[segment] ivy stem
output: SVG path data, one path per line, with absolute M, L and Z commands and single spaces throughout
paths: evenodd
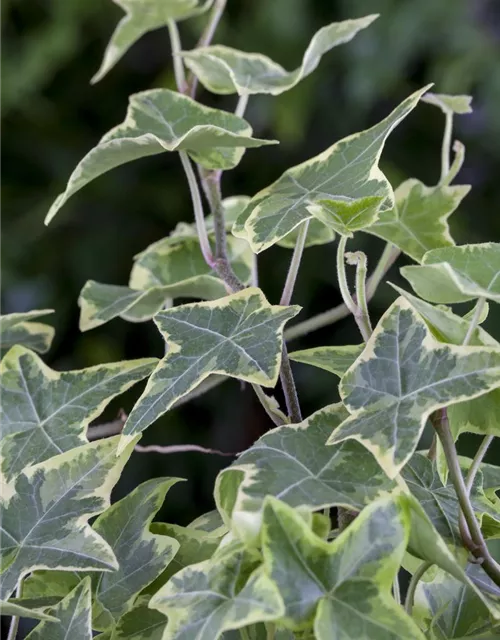
M 241 118 L 243 118 L 248 102 L 249 98 L 249 94 L 243 94 L 239 97 L 238 102 L 235 111 L 235 115 Z
M 453 162 L 448 173 L 446 177 L 442 182 L 443 186 L 448 186 L 455 178 L 461 169 L 464 161 L 465 151 L 465 147 L 460 141 L 456 140 L 453 144 L 453 150 L 455 154 Z
M 20 617 L 16 616 L 12 616 L 8 634 L 6 640 L 15 640 L 18 630 L 20 619 Z M 17 598 L 21 597 L 22 591 L 22 580 L 20 580 L 17 586 L 15 593 L 15 597 Z
M 179 33 L 176 21 L 170 20 L 167 22 L 170 37 L 174 71 L 175 78 L 178 91 L 183 94 L 187 92 L 187 85 L 184 66 L 182 58 L 180 55 L 181 45 Z
M 188 181 L 195 217 L 196 227 L 202 253 L 207 264 L 214 269 L 214 261 L 208 237 L 203 210 L 203 206 L 199 189 L 195 174 L 187 154 L 185 151 L 179 151 L 179 155 Z
M 283 291 L 280 302 L 280 304 L 285 306 L 290 304 L 299 269 L 305 245 L 309 224 L 309 220 L 306 220 L 302 225 L 299 230 L 296 242 Z
M 367 303 L 366 290 L 367 262 L 366 254 L 362 252 L 356 252 L 351 255 L 350 261 L 354 264 L 356 264 L 356 298 L 358 309 L 360 314 L 359 321 L 364 326 L 364 335 L 370 336 L 373 331 L 369 315 Z
M 353 316 L 365 342 L 368 340 L 372 332 L 366 305 L 365 285 L 366 271 L 366 256 L 364 263 L 364 269 L 356 257 L 358 268 L 359 277 L 357 279 L 357 283 L 360 287 L 360 292 L 363 298 L 363 303 L 366 309 L 366 316 L 358 301 L 355 302 L 349 290 L 346 273 L 346 256 L 349 261 L 354 254 L 346 254 L 345 251 L 347 240 L 347 236 L 341 236 L 339 240 L 337 255 L 337 273 L 340 291 L 345 304 Z
M 442 144 L 441 155 L 441 175 L 439 183 L 441 185 L 445 185 L 447 177 L 450 171 L 450 154 L 452 137 L 453 119 L 453 112 L 449 111 L 446 111 L 445 116 L 445 125 Z
M 411 579 L 409 584 L 406 596 L 405 605 L 405 611 L 411 616 L 412 614 L 416 589 L 419 582 L 427 571 L 433 564 L 432 562 L 426 561 L 422 562 L 416 570 Z
M 482 314 L 486 303 L 486 299 L 484 297 L 480 297 L 477 302 L 473 316 L 470 323 L 465 337 L 463 341 L 463 346 L 467 346 L 472 338 L 474 332 L 479 325 Z
M 209 46 L 212 40 L 226 6 L 226 0 L 215 0 L 209 19 L 196 48 L 199 48 Z M 191 72 L 190 72 L 187 80 L 188 92 L 191 97 L 194 98 L 196 93 L 198 81 L 197 77 Z
M 468 529 L 465 536 L 464 543 L 475 558 L 479 559 L 484 570 L 497 586 L 500 586 L 500 567 L 492 557 L 484 540 L 479 523 L 476 518 L 461 470 L 453 437 L 449 425 L 446 409 L 441 409 L 433 414 L 431 418 L 434 428 L 440 440 L 445 455 L 451 481 L 454 486 Z
M 331 309 L 290 327 L 285 332 L 285 340 L 290 341 L 335 323 L 349 316 L 351 312 L 344 303 L 343 303 Z M 383 252 L 372 274 L 368 279 L 366 286 L 366 293 L 367 303 L 372 298 L 384 276 L 400 254 L 400 250 L 390 244 L 386 244 Z
M 345 265 L 345 250 L 347 242 L 347 236 L 341 236 L 339 240 L 337 254 L 337 276 L 340 290 L 344 303 L 351 314 L 355 315 L 357 311 L 357 307 L 351 295 L 348 284 L 347 279 Z
M 280 374 L 280 378 L 285 398 L 289 418 L 292 423 L 298 423 L 302 421 L 302 416 L 298 396 L 292 371 L 287 349 L 285 342 L 283 342 L 282 355 L 282 360 Z
M 401 593 L 398 574 L 396 575 L 393 582 L 393 596 L 397 604 L 401 605 Z

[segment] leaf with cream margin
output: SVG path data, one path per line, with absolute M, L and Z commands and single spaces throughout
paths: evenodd
M 131 95 L 125 121 L 107 132 L 96 146 L 81 160 L 70 177 L 65 191 L 57 197 L 44 221 L 47 225 L 71 196 L 97 177 L 118 166 L 140 158 L 169 151 L 185 151 L 198 163 L 208 169 L 232 169 L 238 164 L 246 148 L 255 147 L 277 143 L 273 141 L 251 138 L 252 128 L 246 121 L 232 113 L 204 106 L 187 96 L 165 89 L 154 89 Z
M 50 611 L 57 617 L 57 621 L 43 621 L 39 624 L 26 636 L 26 640 L 66 640 L 70 638 L 73 640 L 92 640 L 91 613 L 91 598 L 90 579 L 86 578 L 80 584 L 57 605 Z
M 281 363 L 284 324 L 299 312 L 299 306 L 273 306 L 269 304 L 261 290 L 256 288 L 248 288 L 215 301 L 182 305 L 157 314 L 154 319 L 167 344 L 168 350 L 149 379 L 145 390 L 134 407 L 124 427 L 122 438 L 124 444 L 136 434 L 144 430 L 178 400 L 200 384 L 206 378 L 213 373 L 225 375 L 267 387 L 275 386 Z
M 365 348 L 364 344 L 358 345 L 333 346 L 317 347 L 293 352 L 289 354 L 290 359 L 294 361 L 314 366 L 332 373 L 340 377 L 342 377 L 359 356 Z
M 80 370 L 57 372 L 45 365 L 39 356 L 23 347 L 17 346 L 11 349 L 0 364 L 0 386 L 2 398 L 0 417 L 2 425 L 2 438 L 0 442 L 0 475 L 5 482 L 9 482 L 27 466 L 38 463 L 88 442 L 86 433 L 89 423 L 99 416 L 112 399 L 149 375 L 158 361 L 152 358 L 104 364 Z
M 399 570 L 405 551 L 408 538 L 408 508 L 396 497 L 387 497 L 369 504 L 333 542 L 329 543 L 314 535 L 302 518 L 289 506 L 273 498 L 268 498 L 264 510 L 262 540 L 265 571 L 277 586 L 285 604 L 285 624 L 295 630 L 314 624 L 315 637 L 319 640 L 329 640 L 334 637 L 350 640 L 423 640 L 424 636 L 412 620 L 393 599 L 390 592 L 392 583 Z
M 167 584 L 154 595 L 148 606 L 168 615 L 168 626 L 162 640 L 217 640 L 224 631 L 243 627 L 260 621 L 280 619 L 283 613 L 283 603 L 273 582 L 262 572 L 259 555 L 246 550 L 240 543 L 233 543 L 220 549 L 210 560 L 187 567 L 173 576 Z
M 439 94 L 429 92 L 423 96 L 422 101 L 438 107 L 445 113 L 464 114 L 472 113 L 471 101 L 472 103 L 472 97 L 468 95 L 461 95 Z
M 412 287 L 421 298 L 436 303 L 458 303 L 482 297 L 500 303 L 500 243 L 484 243 L 482 244 L 471 244 L 428 251 L 423 257 L 421 265 L 412 265 L 401 268 L 401 273 L 410 283 Z
M 40 620 L 50 620 L 55 621 L 58 619 L 53 616 L 46 614 L 42 611 L 26 607 L 11 601 L 0 601 L 0 616 L 12 616 L 23 617 Z
M 37 352 L 44 353 L 48 351 L 52 342 L 55 333 L 54 328 L 43 323 L 32 321 L 35 319 L 54 313 L 54 310 L 47 309 L 21 313 L 14 313 L 0 316 L 0 357 L 13 346 L 18 344 L 32 349 Z
M 121 454 L 117 456 L 119 436 L 94 442 L 75 448 L 29 468 L 16 478 L 15 493 L 9 498 L 4 498 L 1 505 L 0 549 L 1 553 L 1 587 L 0 597 L 4 599 L 10 595 L 25 575 L 38 569 L 59 570 L 114 570 L 118 568 L 115 556 L 110 546 L 88 524 L 88 520 L 108 508 L 110 493 L 132 451 L 137 439 L 133 440 Z
M 99 69 L 92 79 L 92 84 L 102 79 L 136 41 L 148 32 L 168 25 L 169 21 L 177 22 L 200 14 L 208 10 L 213 3 L 213 0 L 114 0 L 114 2 L 124 10 L 126 14 L 117 25 L 105 51 L 103 60 Z
M 351 414 L 332 435 L 328 442 L 334 444 L 350 439 L 357 440 L 371 451 L 389 477 L 394 478 L 409 460 L 416 448 L 427 419 L 433 411 L 483 394 L 500 386 L 500 349 L 455 346 L 441 343 L 434 338 L 425 323 L 404 298 L 399 298 L 382 317 L 359 358 L 343 377 L 339 389 L 344 403 Z
M 378 196 L 368 196 L 356 201 L 353 203 L 344 203 L 338 200 L 320 199 L 308 206 L 309 212 L 313 214 L 314 218 L 320 221 L 326 226 L 331 228 L 337 233 L 346 237 L 352 238 L 356 231 L 365 230 L 370 227 L 378 220 L 379 214 L 379 209 L 385 198 Z
M 103 284 L 93 281 L 88 281 L 82 290 L 78 302 L 81 310 L 80 317 L 80 329 L 84 331 L 97 327 L 117 317 L 133 322 L 141 322 L 149 320 L 171 300 L 181 297 L 186 298 L 217 299 L 227 294 L 227 289 L 223 282 L 206 263 L 200 250 L 199 241 L 194 238 L 185 238 L 176 242 L 156 243 L 153 248 L 142 253 L 136 260 L 133 266 L 128 287 Z M 236 274 L 244 284 L 248 284 L 251 278 L 251 269 L 254 257 L 250 247 L 244 240 L 230 236 L 227 240 L 228 257 Z
M 276 243 L 306 220 L 315 217 L 308 208 L 318 200 L 338 201 L 344 212 L 348 206 L 356 207 L 363 198 L 380 198 L 384 201 L 381 210 L 390 209 L 394 206 L 394 196 L 391 185 L 378 165 L 385 141 L 393 129 L 414 109 L 427 86 L 407 98 L 386 118 L 368 130 L 351 135 L 336 143 L 317 156 L 286 171 L 277 181 L 254 196 L 245 210 L 238 218 L 233 228 L 233 234 L 247 239 L 256 253 L 260 252 Z
M 220 45 L 205 46 L 181 53 L 186 65 L 195 75 L 206 89 L 216 94 L 229 94 L 236 93 L 240 95 L 261 94 L 278 95 L 292 88 L 317 68 L 323 55 L 335 47 L 351 41 L 357 33 L 369 26 L 378 17 L 378 13 L 357 19 L 330 24 L 320 29 L 313 37 L 303 57 L 302 64 L 291 73 L 265 55 L 246 52 Z
M 334 404 L 318 411 L 301 423 L 277 427 L 264 435 L 240 456 L 236 462 L 220 473 L 216 481 L 215 492 L 216 503 L 225 520 L 237 531 L 239 536 L 255 539 L 260 530 L 263 506 L 266 496 L 271 495 L 294 507 L 313 511 L 334 505 L 361 509 L 376 498 L 393 490 L 395 486 L 382 471 L 373 456 L 357 442 L 348 442 L 332 447 L 326 447 L 325 443 L 329 436 L 349 414 L 341 404 Z
M 428 187 L 416 179 L 409 179 L 401 184 L 395 191 L 395 204 L 394 208 L 381 212 L 377 221 L 367 229 L 368 233 L 379 237 L 396 246 L 403 252 L 418 262 L 422 260 L 425 253 L 430 250 L 454 245 L 447 221 L 449 217 L 457 208 L 470 189 L 468 185 Z

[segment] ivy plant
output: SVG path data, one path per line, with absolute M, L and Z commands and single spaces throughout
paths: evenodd
M 285 93 L 314 71 L 328 52 L 362 34 L 379 17 L 375 15 L 329 24 L 313 35 L 299 67 L 291 72 L 264 55 L 211 44 L 226 0 L 115 0 L 126 11 L 111 38 L 94 81 L 102 80 L 140 36 L 153 29 L 168 28 L 176 87 L 149 89 L 130 96 L 127 114 L 77 165 L 47 215 L 47 224 L 83 186 L 119 165 L 150 155 L 174 152 L 181 160 L 194 215 L 134 258 L 129 284 L 88 281 L 79 298 L 82 332 L 111 321 L 144 322 L 153 320 L 166 346 L 160 357 L 110 363 L 75 371 L 53 371 L 38 354 L 49 350 L 54 329 L 40 321 L 51 309 L 1 317 L 2 434 L 0 442 L 1 504 L 1 612 L 12 617 L 9 640 L 15 639 L 21 617 L 35 620 L 29 639 L 122 640 L 331 640 L 402 640 L 487 639 L 500 637 L 500 468 L 482 461 L 495 437 L 500 437 L 500 343 L 481 327 L 491 305 L 500 303 L 500 243 L 456 246 L 447 223 L 471 187 L 455 183 L 464 159 L 464 145 L 453 139 L 453 117 L 471 112 L 471 97 L 429 93 L 430 86 L 418 88 L 370 128 L 334 142 L 318 155 L 290 169 L 256 194 L 221 194 L 222 172 L 235 169 L 245 153 L 278 142 L 256 137 L 244 114 L 251 95 Z M 184 447 L 142 447 L 141 434 L 164 413 L 221 383 L 230 376 L 250 384 L 274 426 L 219 474 L 214 487 L 215 509 L 187 526 L 153 521 L 177 478 L 149 479 L 112 505 L 109 496 L 134 448 L 171 453 Z M 431 186 L 412 176 L 394 188 L 379 164 L 389 134 L 416 109 L 437 108 L 445 115 L 440 178 Z M 336 256 L 336 276 L 343 303 L 314 318 L 294 320 L 302 309 L 293 289 L 306 248 L 325 243 Z M 290 361 L 326 370 L 340 400 L 304 417 Z M 281 299 L 270 301 L 258 283 L 258 256 L 276 244 L 293 250 Z M 351 315 L 361 334 L 355 345 L 324 344 L 289 352 L 289 342 Z M 368 303 L 401 253 L 410 264 L 401 268 L 409 290 L 393 286 L 395 300 L 376 323 Z M 146 378 L 144 391 L 134 406 L 115 423 L 111 434 L 91 425 L 112 399 Z M 177 23 L 194 17 L 207 22 L 196 49 L 182 50 Z M 359 233 L 377 236 L 387 243 L 373 269 L 355 243 Z M 201 104 L 199 84 L 209 93 L 238 95 L 234 113 Z M 483 437 L 473 460 L 457 455 L 456 439 L 466 431 Z M 432 446 L 421 448 L 423 430 L 432 435 Z

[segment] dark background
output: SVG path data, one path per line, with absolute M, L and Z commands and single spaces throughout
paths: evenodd
M 86 334 L 79 333 L 77 297 L 87 279 L 126 285 L 133 255 L 170 232 L 178 221 L 193 219 L 188 189 L 176 154 L 165 154 L 126 165 L 101 177 L 71 199 L 48 229 L 42 221 L 54 197 L 62 191 L 73 167 L 107 130 L 123 120 L 130 92 L 174 85 L 166 28 L 143 37 L 101 83 L 91 87 L 89 81 L 99 65 L 107 41 L 122 12 L 108 0 L 3 1 L 3 59 L 2 88 L 3 162 L 2 313 L 54 307 L 57 336 L 45 360 L 56 369 L 82 368 L 104 362 L 162 354 L 164 348 L 152 323 L 133 325 L 118 319 Z M 455 135 L 467 145 L 467 155 L 459 182 L 473 184 L 473 190 L 450 223 L 457 243 L 500 240 L 500 1 L 491 0 L 230 0 L 215 42 L 267 54 L 290 69 L 297 65 L 313 33 L 328 22 L 380 12 L 382 17 L 350 43 L 327 53 L 317 71 L 293 90 L 277 98 L 252 96 L 246 115 L 258 137 L 279 138 L 281 146 L 248 151 L 239 167 L 223 176 L 224 195 L 253 194 L 276 179 L 285 169 L 314 155 L 342 137 L 374 124 L 410 93 L 431 80 L 438 92 L 473 94 L 474 114 L 456 118 Z M 250 390 L 232 379 L 206 395 L 162 417 L 145 435 L 143 443 L 196 443 L 229 451 L 241 451 L 272 426 Z M 169 456 L 134 454 L 117 491 L 121 495 L 152 475 L 184 476 L 188 481 L 170 492 L 161 518 L 183 524 L 213 507 L 212 492 L 216 472 L 232 459 L 189 453 Z M 443 117 L 438 109 L 422 103 L 390 138 L 381 163 L 394 186 L 411 175 L 433 185 L 438 181 Z M 293 300 L 304 307 L 300 320 L 341 302 L 335 279 L 335 250 L 332 244 L 307 250 Z M 305 416 L 337 398 L 337 379 L 328 373 L 298 364 L 294 369 Z M 292 252 L 274 247 L 260 257 L 261 284 L 271 302 L 278 302 Z M 318 345 L 359 343 L 360 339 L 353 321 L 348 319 L 291 344 L 294 349 Z M 206 17 L 180 24 L 184 49 L 194 47 Z M 382 285 L 370 307 L 375 321 L 396 296 L 389 286 Z M 120 407 L 129 411 L 141 390 L 140 385 L 111 405 L 102 419 L 112 419 Z M 199 91 L 199 99 L 216 107 L 234 110 L 236 96 L 220 97 Z M 356 244 L 368 253 L 370 265 L 374 264 L 384 244 L 366 235 Z M 500 313 L 492 308 L 486 327 L 500 339 Z M 463 439 L 461 451 L 473 451 L 475 438 Z M 388 278 L 405 286 L 394 267 Z

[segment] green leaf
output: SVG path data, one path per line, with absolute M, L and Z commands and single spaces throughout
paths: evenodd
M 130 95 L 127 114 L 124 122 L 110 130 L 100 141 L 80 162 L 70 177 L 65 192 L 59 195 L 51 207 L 45 221 L 47 225 L 71 196 L 97 177 L 118 166 L 140 158 L 169 151 L 185 151 L 197 162 L 207 169 L 230 169 L 238 164 L 246 148 L 272 144 L 277 142 L 252 138 L 252 128 L 245 120 L 231 113 L 203 106 L 185 95 L 165 89 L 155 89 Z
M 355 442 L 349 442 L 333 447 L 326 447 L 324 443 L 348 414 L 340 403 L 322 409 L 300 424 L 282 426 L 274 429 L 263 436 L 239 457 L 235 463 L 220 473 L 216 482 L 215 497 L 219 509 L 227 521 L 231 522 L 241 536 L 257 537 L 261 525 L 263 504 L 267 495 L 278 498 L 293 507 L 301 507 L 311 511 L 334 505 L 339 505 L 361 509 L 380 495 L 395 487 L 382 471 L 373 457 L 365 448 Z
M 52 611 L 58 619 L 57 621 L 43 621 L 30 633 L 26 636 L 26 640 L 66 640 L 70 638 L 73 640 L 92 640 L 91 615 L 91 602 L 90 579 L 85 579 L 65 598 L 55 607 Z
M 307 233 L 305 244 L 305 248 L 331 243 L 335 238 L 335 233 L 331 227 L 326 227 L 319 219 L 313 218 L 309 222 L 309 227 Z M 277 246 L 289 249 L 294 249 L 297 242 L 297 237 L 301 227 L 297 227 L 277 242 Z M 243 238 L 243 234 L 239 235 Z
M 500 302 L 500 243 L 482 243 L 431 250 L 424 255 L 421 265 L 402 267 L 401 272 L 419 296 L 431 302 L 442 303 L 454 303 L 463 302 L 481 297 Z
M 334 637 L 356 640 L 383 640 L 424 639 L 417 627 L 390 596 L 391 585 L 402 561 L 408 538 L 408 516 L 400 501 L 393 498 L 384 498 L 373 503 L 361 512 L 350 526 L 332 543 L 328 543 L 313 534 L 302 518 L 290 506 L 268 497 L 264 511 L 262 542 L 265 568 L 278 587 L 286 608 L 284 621 L 293 628 L 300 628 L 314 622 L 315 637 L 319 640 L 330 640 Z
M 213 4 L 213 0 L 114 0 L 114 2 L 124 10 L 126 14 L 119 22 L 106 49 L 103 60 L 99 69 L 92 79 L 93 84 L 102 79 L 136 41 L 148 32 L 168 25 L 168 21 L 180 21 L 204 12 Z
M 43 354 L 48 351 L 52 342 L 54 335 L 54 328 L 48 325 L 37 322 L 32 322 L 33 319 L 52 314 L 55 310 L 47 309 L 21 313 L 16 313 L 0 316 L 0 357 L 13 346 L 18 344 L 32 349 Z
M 306 220 L 314 216 L 308 208 L 319 199 L 339 202 L 343 211 L 348 206 L 357 207 L 360 200 L 369 197 L 381 198 L 385 202 L 381 209 L 391 209 L 394 205 L 394 195 L 389 182 L 378 166 L 385 141 L 391 132 L 416 106 L 426 87 L 408 97 L 386 118 L 370 129 L 350 136 L 336 143 L 314 158 L 288 170 L 274 183 L 256 195 L 237 220 L 233 228 L 234 235 L 247 238 L 256 254 L 273 245 Z
M 500 386 L 500 350 L 476 347 L 463 347 L 442 344 L 434 338 L 425 323 L 404 298 L 399 298 L 382 317 L 360 357 L 342 378 L 340 389 L 341 396 L 351 415 L 332 435 L 328 443 L 335 444 L 352 438 L 359 441 L 371 451 L 389 477 L 394 478 L 411 457 L 416 448 L 427 419 L 434 410 L 476 397 Z
M 360 345 L 328 346 L 296 351 L 289 354 L 291 360 L 302 363 L 311 365 L 330 372 L 341 378 L 364 350 L 365 344 Z
M 167 620 L 166 616 L 159 612 L 148 607 L 148 598 L 139 598 L 137 604 L 128 612 L 123 615 L 120 619 L 110 635 L 108 640 L 163 640 L 165 629 L 167 625 Z
M 36 569 L 95 570 L 113 570 L 117 568 L 116 559 L 111 548 L 87 523 L 90 518 L 109 508 L 109 495 L 133 449 L 134 441 L 117 458 L 117 445 L 120 438 L 116 437 L 80 446 L 29 468 L 17 477 L 14 496 L 2 501 L 1 508 L 0 550 L 1 554 L 1 586 L 0 597 L 4 599 L 13 592 L 20 579 Z
M 150 601 L 150 607 L 157 609 L 168 616 L 168 628 L 162 640 L 217 640 L 225 630 L 237 629 L 256 622 L 280 618 L 283 613 L 283 604 L 274 584 L 262 571 L 258 560 L 241 546 L 233 544 L 223 549 L 210 560 L 186 568 L 174 575 L 171 579 Z
M 131 606 L 139 593 L 161 574 L 179 549 L 179 542 L 167 535 L 150 532 L 149 527 L 154 516 L 162 506 L 167 492 L 179 479 L 157 478 L 143 483 L 128 495 L 101 514 L 92 527 L 110 546 L 117 559 L 119 570 L 111 572 L 102 572 L 92 576 L 93 589 L 96 599 L 100 606 L 100 614 L 94 622 L 94 628 L 104 630 L 115 623 Z
M 435 465 L 423 454 L 416 452 L 404 468 L 401 474 L 411 492 L 419 502 L 436 529 L 447 544 L 462 548 L 463 544 L 458 525 L 460 508 L 457 496 L 453 486 L 449 483 L 445 486 L 440 479 Z M 484 513 L 500 523 L 500 514 L 484 493 L 482 485 L 482 474 L 479 472 L 471 492 L 471 499 L 472 505 L 480 522 Z
M 317 68 L 322 56 L 336 46 L 349 42 L 358 32 L 367 27 L 377 18 L 379 14 L 373 14 L 362 18 L 333 23 L 320 29 L 313 37 L 303 57 L 302 64 L 292 72 L 288 72 L 280 65 L 262 54 L 246 52 L 220 45 L 201 47 L 181 54 L 187 66 L 196 76 L 207 90 L 220 94 L 229 94 L 236 93 L 240 95 L 257 94 L 265 94 L 278 95 L 292 88 Z
M 9 482 L 28 465 L 35 464 L 88 442 L 86 432 L 89 423 L 101 414 L 111 400 L 151 373 L 157 359 L 141 359 L 100 365 L 81 370 L 58 372 L 51 369 L 35 354 L 24 347 L 16 346 L 3 359 L 0 366 L 2 401 L 0 411 L 2 427 L 2 439 L 0 443 L 0 468 L 2 479 Z
M 328 199 L 319 199 L 307 207 L 309 212 L 318 220 L 322 222 L 325 226 L 330 227 L 338 234 L 348 237 L 352 237 L 356 231 L 365 229 L 373 225 L 379 217 L 379 209 L 383 202 L 385 197 L 366 197 L 349 203 Z
M 0 601 L 0 615 L 5 616 L 12 616 L 23 617 L 41 620 L 48 620 L 55 621 L 58 619 L 53 616 L 45 614 L 44 612 L 31 609 L 13 602 Z
M 216 373 L 226 375 L 268 387 L 276 385 L 280 367 L 284 323 L 299 313 L 299 306 L 273 306 L 268 303 L 260 289 L 248 288 L 242 291 L 215 301 L 189 304 L 167 310 L 155 316 L 155 321 L 168 346 L 168 351 L 151 376 L 144 392 L 130 414 L 123 431 L 123 442 L 127 443 L 130 437 L 142 431 L 170 408 L 175 402 L 197 386 L 211 374 Z
M 466 185 L 455 186 L 440 186 L 428 187 L 416 179 L 411 179 L 402 183 L 395 191 L 395 204 L 394 208 L 381 212 L 378 220 L 367 231 L 393 244 L 419 263 L 426 252 L 430 250 L 455 245 L 450 234 L 447 220 L 470 190 L 470 186 Z
M 466 114 L 472 112 L 471 103 L 473 97 L 466 95 L 459 95 L 437 94 L 431 93 L 429 92 L 424 95 L 422 99 L 423 101 L 438 107 L 445 113 Z
M 227 533 L 227 529 L 218 510 L 213 510 L 200 516 L 190 523 L 189 528 L 199 530 L 207 533 L 216 537 L 220 537 L 226 533 Z

